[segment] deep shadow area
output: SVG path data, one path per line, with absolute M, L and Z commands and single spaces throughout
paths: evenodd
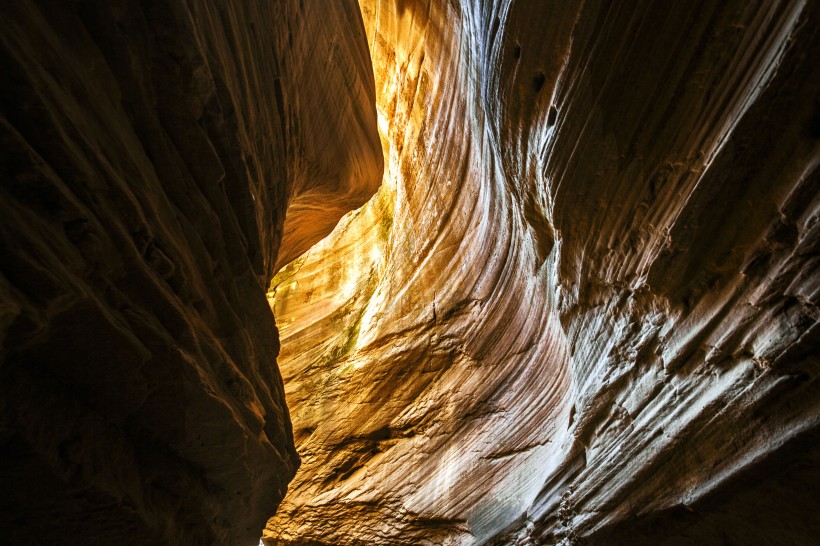
M 696 544 L 706 546 L 809 546 L 815 544 L 820 533 L 820 495 L 820 431 L 816 428 L 767 455 L 762 460 L 724 483 L 713 493 L 691 505 L 677 507 L 649 515 L 625 520 L 585 539 L 580 543 L 597 546 L 631 545 L 638 546 L 686 546 Z

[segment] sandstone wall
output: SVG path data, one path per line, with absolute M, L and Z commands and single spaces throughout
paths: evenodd
M 361 1 L 376 77 L 380 129 L 387 162 L 384 186 L 368 206 L 346 217 L 331 237 L 276 275 L 269 297 L 282 326 L 283 352 L 280 362 L 303 464 L 265 536 L 267 544 L 637 544 L 810 543 L 818 531 L 815 519 L 820 413 L 817 348 L 818 300 L 818 76 L 818 4 L 798 1 L 663 2 Z
M 0 197 L 0 543 L 21 545 L 256 544 L 265 519 L 273 514 L 299 464 L 276 358 L 279 347 L 276 326 L 264 295 L 278 261 L 292 259 L 331 230 L 343 213 L 365 202 L 381 182 L 382 158 L 376 127 L 373 78 L 361 15 L 350 0 L 322 7 L 313 2 L 224 2 L 182 1 L 10 2 L 0 10 L 3 175 Z

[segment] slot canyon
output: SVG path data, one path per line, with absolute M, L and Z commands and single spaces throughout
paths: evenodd
M 814 545 L 820 537 L 820 2 L 813 0 L 695 0 L 611 2 L 596 0 L 11 0 L 0 10 L 2 182 L 0 197 L 0 544 L 13 546 L 702 545 Z

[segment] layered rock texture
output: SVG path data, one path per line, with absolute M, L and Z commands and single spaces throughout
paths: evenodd
M 276 360 L 279 339 L 265 293 L 275 271 L 328 233 L 343 214 L 367 201 L 382 178 L 382 153 L 377 133 L 374 80 L 360 10 L 353 1 L 212 2 L 203 0 L 58 2 L 21 0 L 5 4 L 0 12 L 2 181 L 0 192 L 0 542 L 5 545 L 255 545 L 299 464 Z
M 511 0 L 252 0 L 82 1 L 18 0 L 0 10 L 2 178 L 0 212 L 0 543 L 16 545 L 257 545 L 272 545 L 814 544 L 820 533 L 820 363 L 818 340 L 820 285 L 820 76 L 820 3 L 797 0 L 578 2 Z
M 264 536 L 265 544 L 812 544 L 820 534 L 816 514 L 820 512 L 820 395 L 818 349 L 820 104 L 817 68 L 820 3 L 799 1 L 635 2 L 360 0 L 376 77 L 379 125 L 386 161 L 384 185 L 372 201 L 343 220 L 331 236 L 276 274 L 269 295 L 283 339 L 280 365 L 302 465 Z

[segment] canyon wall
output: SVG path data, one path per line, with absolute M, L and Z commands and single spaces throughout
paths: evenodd
M 818 188 L 818 3 L 789 0 L 766 2 L 583 2 L 360 0 L 373 61 L 386 174 L 380 193 L 363 208 L 345 217 L 331 236 L 276 274 L 269 295 L 282 335 L 281 368 L 302 466 L 264 536 L 265 544 L 808 544 L 817 537 L 820 477 L 820 363 L 818 359 L 820 204 Z
M 78 2 L 18 1 L 5 4 L 0 15 L 3 177 L 0 198 L 0 543 L 12 545 L 256 545 L 265 520 L 274 513 L 299 462 L 276 360 L 279 336 L 264 294 L 275 271 L 329 232 L 344 213 L 364 203 L 376 191 L 382 177 L 382 154 L 377 132 L 373 75 L 361 15 L 355 2 L 222 2 L 179 0 L 168 2 Z
M 818 354 L 820 97 L 819 3 L 791 0 L 606 3 L 510 0 L 212 1 L 19 1 L 0 11 L 3 174 L 0 207 L 0 543 L 33 545 L 256 544 L 266 517 L 265 544 L 809 544 L 820 534 L 820 399 Z

